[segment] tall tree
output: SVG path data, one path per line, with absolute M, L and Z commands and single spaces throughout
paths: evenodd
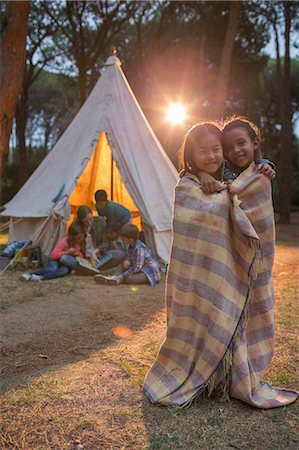
M 292 119 L 291 96 L 291 70 L 290 47 L 290 36 L 292 21 L 292 13 L 293 7 L 289 1 L 283 2 L 285 29 L 284 33 L 285 41 L 285 51 L 283 71 L 283 82 L 280 86 L 284 93 L 279 96 L 283 98 L 282 111 L 282 143 L 280 163 L 280 190 L 279 213 L 279 221 L 282 223 L 290 223 L 291 191 L 293 167 L 293 156 L 292 133 Z
M 18 97 L 22 90 L 22 82 L 25 63 L 25 48 L 28 23 L 28 17 L 30 6 L 29 1 L 16 1 L 3 4 L 2 2 L 1 8 L 5 9 L 2 16 L 1 21 L 0 52 L 0 65 L 1 69 L 0 78 L 0 141 L 0 191 L 1 193 L 2 177 L 7 162 L 9 150 L 9 140 Z
M 44 2 L 36 1 L 32 4 L 28 22 L 28 29 L 26 51 L 26 64 L 23 73 L 23 88 L 21 93 L 18 98 L 15 118 L 16 120 L 16 132 L 18 144 L 18 151 L 19 173 L 18 184 L 20 188 L 27 179 L 29 174 L 29 165 L 26 142 L 27 124 L 29 113 L 29 93 L 32 86 L 37 80 L 40 75 L 49 62 L 60 53 L 58 49 L 48 44 L 49 37 L 57 31 L 55 22 L 50 18 L 46 17 L 44 9 Z
M 72 69 L 78 73 L 80 98 L 80 103 L 83 104 L 88 94 L 90 89 L 97 79 L 99 74 L 98 68 L 98 64 L 102 59 L 107 57 L 111 46 L 115 41 L 122 30 L 128 26 L 135 10 L 139 7 L 139 2 L 128 2 L 118 1 L 110 2 L 98 0 L 91 2 L 77 0 L 76 2 L 72 1 L 60 2 L 45 2 L 45 6 L 48 16 L 54 20 L 58 28 L 58 32 L 54 38 L 55 45 L 63 51 L 66 59 L 72 63 Z
M 225 38 L 223 46 L 216 89 L 215 102 L 213 109 L 214 115 L 218 118 L 222 118 L 224 113 L 224 103 L 227 98 L 227 90 L 229 81 L 234 47 L 235 43 L 235 39 L 239 24 L 240 20 L 240 13 L 242 5 L 242 1 L 231 1 L 230 4 L 229 19 Z

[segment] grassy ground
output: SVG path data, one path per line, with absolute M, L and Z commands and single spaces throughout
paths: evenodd
M 0 434 L 0 449 L 71 449 L 75 450 L 120 449 L 192 449 L 282 450 L 299 448 L 298 429 L 299 403 L 278 409 L 258 410 L 235 400 L 221 404 L 213 400 L 201 400 L 184 410 L 153 406 L 142 395 L 143 379 L 157 352 L 165 331 L 162 283 L 157 289 L 122 286 L 118 288 L 106 287 L 99 293 L 87 278 L 71 277 L 51 283 L 21 284 L 18 280 L 19 272 L 7 271 L 1 279 L 0 307 L 5 336 L 0 334 L 3 345 L 1 370 L 2 380 Z M 296 371 L 298 316 L 298 240 L 293 228 L 287 228 L 288 233 L 279 231 L 274 274 L 276 301 L 276 340 L 275 355 L 264 379 L 272 384 L 298 390 Z

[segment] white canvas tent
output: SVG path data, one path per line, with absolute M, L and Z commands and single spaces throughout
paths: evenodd
M 129 208 L 135 221 L 141 219 L 147 243 L 155 247 L 156 252 L 164 261 L 168 260 L 170 248 L 173 190 L 177 180 L 177 172 L 152 131 L 122 71 L 120 61 L 115 55 L 107 59 L 102 75 L 77 115 L 51 151 L 12 200 L 6 204 L 2 216 L 10 217 L 9 234 L 9 241 L 25 239 L 32 239 L 33 245 L 40 246 L 43 254 L 49 255 L 56 243 L 65 235 L 67 223 L 75 213 L 78 206 L 85 204 L 94 207 L 94 192 L 98 189 L 105 189 L 109 197 Z

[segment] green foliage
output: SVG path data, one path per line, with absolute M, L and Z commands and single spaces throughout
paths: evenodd
M 74 116 L 83 100 L 91 90 L 98 79 L 101 67 L 109 54 L 111 45 L 117 47 L 127 78 L 149 121 L 166 151 L 174 162 L 188 126 L 197 121 L 213 118 L 211 110 L 216 92 L 217 79 L 230 13 L 230 2 L 183 2 L 179 1 L 109 2 L 61 2 L 57 0 L 50 2 L 36 0 L 32 5 L 29 21 L 29 29 L 27 47 L 27 77 L 24 81 L 28 88 L 27 149 L 29 156 L 29 174 L 53 146 Z M 240 20 L 236 36 L 229 82 L 225 115 L 238 114 L 247 115 L 262 128 L 265 139 L 264 155 L 275 162 L 279 173 L 282 154 L 280 141 L 281 129 L 278 100 L 280 83 L 278 83 L 276 61 L 265 54 L 264 49 L 269 41 L 275 26 L 279 32 L 283 23 L 283 2 L 242 2 Z M 172 128 L 164 122 L 164 111 L 168 102 L 181 99 L 189 107 L 189 123 L 184 127 Z M 291 89 L 293 122 L 294 126 L 299 114 L 299 60 L 292 60 Z M 18 188 L 16 174 L 16 157 L 14 163 L 5 172 L 3 201 L 8 201 Z M 294 139 L 294 175 L 292 203 L 299 206 L 299 156 L 298 139 Z M 274 200 L 276 205 L 280 179 L 274 183 Z M 293 28 L 298 28 L 298 19 L 293 13 Z
M 43 140 L 45 151 L 49 150 L 55 143 L 57 139 L 62 133 L 71 120 L 72 116 L 79 106 L 77 100 L 77 92 L 76 79 L 68 77 L 64 75 L 42 71 L 38 79 L 31 87 L 29 95 L 29 105 L 30 103 L 29 115 L 30 122 L 34 127 L 38 126 L 43 132 L 44 139 Z M 70 110 L 72 114 L 70 118 L 69 114 Z
M 131 363 L 125 360 L 122 360 L 120 363 L 120 365 L 124 372 L 126 376 L 131 376 L 132 371 L 132 367 Z
M 178 443 L 178 440 L 176 436 L 171 436 L 168 434 L 162 434 L 153 438 L 150 444 L 149 449 L 152 450 L 167 450 L 174 449 Z

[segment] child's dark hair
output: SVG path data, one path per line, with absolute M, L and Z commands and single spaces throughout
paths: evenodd
M 128 238 L 133 239 L 136 241 L 139 235 L 139 231 L 137 226 L 133 224 L 128 223 L 122 226 L 120 233 L 122 237 L 124 237 Z
M 182 146 L 180 162 L 180 169 L 186 172 L 186 171 L 197 174 L 198 170 L 195 165 L 193 157 L 194 153 L 198 148 L 200 140 L 204 137 L 208 135 L 213 135 L 220 139 L 219 140 L 221 143 L 221 130 L 219 124 L 216 122 L 209 121 L 196 124 L 188 131 L 186 135 Z
M 110 230 L 114 232 L 119 233 L 119 232 L 121 228 L 121 227 L 118 223 L 112 222 L 108 222 L 110 223 L 107 223 L 106 227 L 106 231 Z
M 255 124 L 246 117 L 234 115 L 225 120 L 223 125 L 222 132 L 222 140 L 225 134 L 225 133 L 234 129 L 240 127 L 244 128 L 247 132 L 250 139 L 257 144 L 255 155 L 255 163 L 261 158 L 261 146 L 263 139 L 261 131 Z
M 79 207 L 77 211 L 77 217 L 81 222 L 88 214 L 92 213 L 92 211 L 88 206 L 84 205 L 83 205 Z
M 80 234 L 84 235 L 84 232 L 79 224 L 73 221 L 68 230 L 68 234 L 67 241 L 69 247 L 70 247 L 74 245 L 75 238 Z
M 107 194 L 105 190 L 97 190 L 95 193 L 95 201 L 106 201 L 108 197 L 107 198 Z

